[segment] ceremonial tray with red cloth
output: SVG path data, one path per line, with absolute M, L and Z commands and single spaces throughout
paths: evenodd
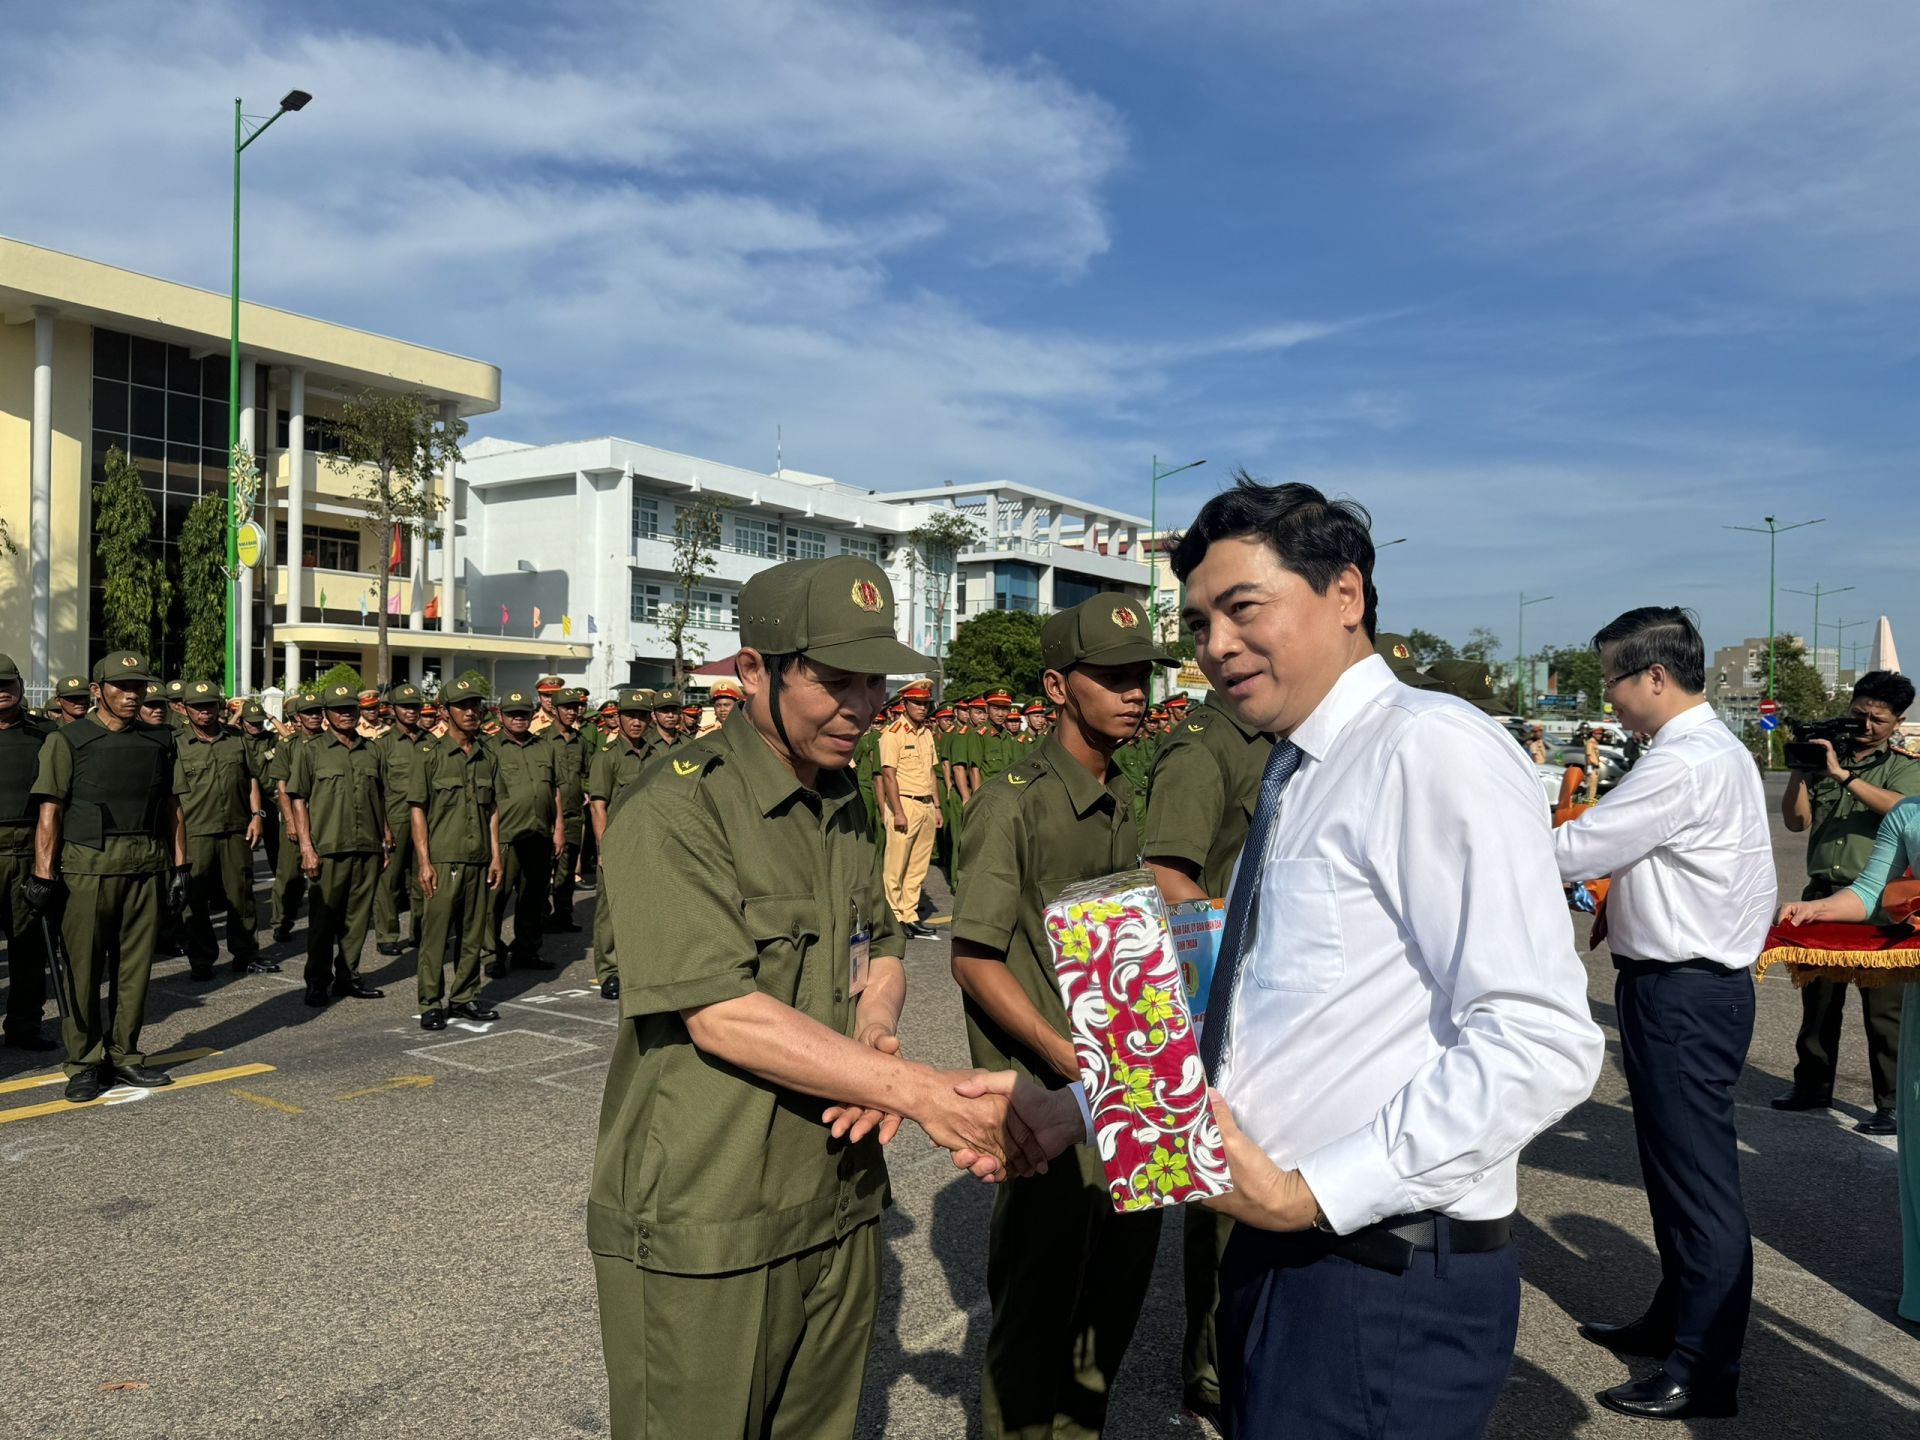
M 1785 963 L 1796 987 L 1817 979 L 1869 986 L 1920 982 L 1920 932 L 1906 925 L 1884 927 L 1864 923 L 1816 922 L 1803 925 L 1776 924 L 1769 930 L 1756 966 L 1756 977 L 1762 977 L 1770 964 Z

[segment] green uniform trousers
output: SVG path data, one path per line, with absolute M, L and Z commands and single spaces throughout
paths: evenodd
M 1219 1266 L 1234 1222 L 1196 1203 L 1181 1206 L 1183 1267 L 1186 1320 L 1182 1357 L 1183 1391 L 1218 1405 L 1221 1399 L 1215 1314 L 1219 1297 Z
M 602 982 L 618 973 L 614 947 L 614 928 L 603 872 L 597 886 L 593 930 L 593 950 L 596 981 Z
M 187 838 L 187 858 L 190 869 L 186 910 L 182 918 L 182 937 L 193 975 L 202 976 L 210 972 L 219 957 L 214 929 L 215 912 L 224 913 L 228 952 L 236 968 L 244 969 L 247 962 L 259 956 L 252 852 L 242 832 Z
M 73 1008 L 62 1027 L 67 1051 L 66 1074 L 73 1076 L 107 1061 L 116 1066 L 145 1064 L 146 1056 L 137 1048 L 163 906 L 160 875 L 99 875 L 67 871 L 64 876 L 69 890 L 61 925 Z M 109 990 L 103 1007 L 100 992 L 103 983 Z
M 32 870 L 31 848 L 17 851 L 0 851 L 0 933 L 6 937 L 9 975 L 4 1030 L 8 1037 L 38 1037 L 46 998 L 46 938 L 42 918 L 27 910 L 21 885 Z
M 404 908 L 412 913 L 414 934 L 418 937 L 423 904 L 418 885 L 418 858 L 413 846 L 410 807 L 402 806 L 397 814 L 390 810 L 387 819 L 394 845 L 390 863 L 377 880 L 374 897 L 373 923 L 376 942 L 389 944 L 401 941 L 400 911 Z
M 551 831 L 502 838 L 501 849 L 503 873 L 500 887 L 493 893 L 488 934 L 490 962 L 504 957 L 514 962 L 538 956 L 551 910 L 551 876 L 555 857 Z M 514 937 L 509 945 L 503 930 L 510 913 L 513 919 Z
M 1123 1216 L 1113 1211 L 1099 1157 L 1089 1146 L 1081 1146 L 1056 1160 L 1046 1174 L 1003 1182 L 997 1189 L 990 1230 L 988 1287 L 992 1310 L 981 1391 L 982 1434 L 989 1440 L 1015 1436 L 1044 1440 L 1099 1436 L 1105 1420 L 1111 1390 L 1149 1288 L 1162 1216 L 1158 1209 Z
M 360 976 L 362 954 L 372 920 L 376 891 L 382 879 L 381 855 L 370 851 L 321 856 L 318 875 L 312 880 L 305 980 L 309 992 L 326 989 L 330 983 L 350 984 Z
M 853 1434 L 882 1283 L 881 1227 L 876 1220 L 837 1240 L 759 1268 L 708 1277 L 645 1271 L 623 1257 L 594 1255 L 614 1440 L 833 1440 Z
M 475 862 L 437 862 L 437 887 L 434 895 L 423 902 L 418 955 L 418 1001 L 424 1010 L 473 1001 L 481 990 L 483 954 L 489 922 L 486 864 Z M 450 939 L 455 942 L 454 975 L 450 993 L 446 988 L 444 972 Z
M 286 835 L 276 863 L 271 906 L 271 924 L 274 929 L 290 929 L 299 915 L 308 895 L 308 882 L 300 868 L 300 847 L 291 835 Z
M 554 920 L 566 923 L 571 922 L 576 890 L 576 877 L 582 854 L 582 839 L 579 825 L 569 821 L 566 827 L 566 845 L 563 853 L 554 860 L 551 891 L 551 915 Z

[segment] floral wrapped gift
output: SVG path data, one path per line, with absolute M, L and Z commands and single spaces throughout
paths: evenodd
M 1148 871 L 1134 870 L 1083 883 L 1064 891 L 1045 912 L 1054 966 L 1093 1119 L 1093 1142 L 1101 1156 L 1115 1209 L 1123 1212 L 1176 1204 L 1227 1193 L 1232 1187 L 1200 1057 L 1166 909 Z

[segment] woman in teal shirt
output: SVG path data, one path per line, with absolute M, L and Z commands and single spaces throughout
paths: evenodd
M 1898 1146 L 1903 1237 L 1904 1283 L 1898 1314 L 1910 1320 L 1920 1320 L 1920 984 L 1907 984 L 1904 995 L 1897 1079 Z M 1854 884 L 1820 901 L 1786 904 L 1779 915 L 1783 923 L 1800 924 L 1821 921 L 1863 921 L 1876 914 L 1886 884 L 1912 870 L 1920 875 L 1920 796 L 1903 800 L 1887 813 L 1878 829 L 1871 859 Z

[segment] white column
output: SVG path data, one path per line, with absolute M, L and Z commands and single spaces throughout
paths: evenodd
M 236 679 L 239 694 L 251 694 L 254 688 L 251 668 L 253 655 L 252 610 L 254 595 L 254 566 L 242 566 L 239 575 L 239 652 Z
M 271 588 L 278 563 L 274 493 L 274 468 L 271 462 L 275 446 L 275 422 L 277 418 L 279 393 L 278 384 L 269 373 L 263 428 L 259 430 L 261 452 L 255 456 L 259 466 L 261 491 L 253 511 L 253 518 L 261 524 L 263 533 L 261 563 L 258 583 L 267 587 L 269 597 L 263 607 L 263 650 L 262 663 L 266 673 L 258 677 L 262 689 L 271 683 L 273 637 L 275 617 Z
M 251 690 L 252 616 L 252 576 L 250 567 L 237 577 L 237 650 L 235 674 L 239 690 L 243 694 Z M 258 462 L 260 458 L 257 442 L 256 403 L 256 364 L 243 353 L 241 357 L 240 380 L 239 444 Z
M 427 570 L 426 565 L 427 544 L 425 527 L 416 523 L 411 529 L 411 562 L 409 569 L 411 596 L 407 627 L 414 631 L 423 631 L 425 626 L 424 613 Z
M 295 367 L 289 370 L 289 481 L 287 505 L 287 543 L 283 566 L 287 579 L 285 625 L 297 626 L 302 622 L 303 561 L 304 553 L 303 520 L 305 497 L 305 454 L 304 431 L 306 395 L 306 375 L 303 368 Z M 290 689 L 298 675 L 299 646 L 289 641 L 284 648 L 284 669 Z
M 443 545 L 442 609 L 441 629 L 451 633 L 457 631 L 458 609 L 458 587 L 460 579 L 459 547 L 457 538 L 459 481 L 454 465 L 449 461 L 442 471 L 442 489 L 445 505 L 442 511 Z M 451 402 L 445 402 L 442 408 L 443 420 L 450 424 L 457 418 L 457 407 Z
M 51 578 L 51 489 L 54 311 L 46 307 L 34 307 L 34 361 L 30 445 L 30 560 L 31 620 L 28 684 L 45 687 L 50 681 Z M 75 657 L 76 664 L 85 664 L 85 655 Z

